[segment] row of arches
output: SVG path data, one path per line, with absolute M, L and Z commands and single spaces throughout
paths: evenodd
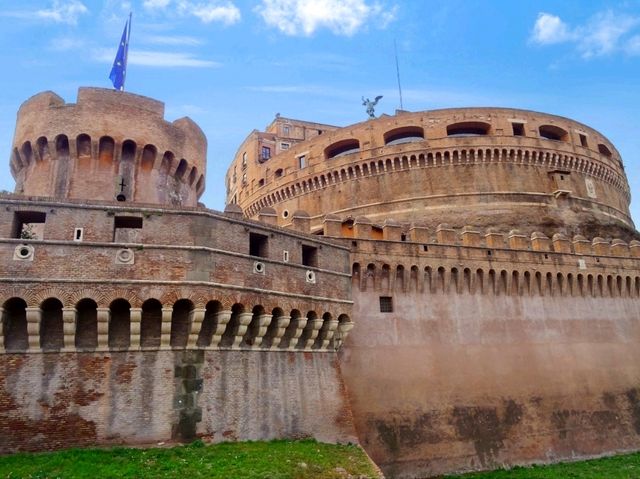
M 640 298 L 640 276 L 582 273 L 573 273 L 484 269 L 413 265 L 408 268 L 400 264 L 393 267 L 388 264 L 378 265 L 371 263 L 365 266 L 355 262 L 352 266 L 352 286 L 362 291 L 374 291 L 384 293 L 405 293 L 434 294 L 438 293 L 483 294 L 522 296 L 564 296 L 621 297 Z
M 143 302 L 141 308 L 133 308 L 127 299 L 117 298 L 106 307 L 98 307 L 95 300 L 85 297 L 72 306 L 65 306 L 58 298 L 48 297 L 36 307 L 28 307 L 24 298 L 12 297 L 3 303 L 0 336 L 4 350 L 8 352 L 33 351 L 153 350 L 162 349 L 241 349 L 329 351 L 338 349 L 353 326 L 347 314 L 335 316 L 329 312 L 321 313 L 296 309 L 286 311 L 279 307 L 267 310 L 261 305 L 250 306 L 238 303 L 226 310 L 219 301 L 209 301 L 204 308 L 196 308 L 190 299 L 180 299 L 167 307 L 153 297 Z
M 250 205 L 247 210 L 247 216 L 255 216 L 263 208 L 338 183 L 381 174 L 417 168 L 421 168 L 506 162 L 525 165 L 572 170 L 591 176 L 609 184 L 621 191 L 627 200 L 631 197 L 628 186 L 624 178 L 605 163 L 585 157 L 560 153 L 550 150 L 471 148 L 469 149 L 445 149 L 399 157 L 374 160 L 344 167 L 284 186 L 278 190 L 259 199 Z
M 35 143 L 35 147 L 28 141 L 24 142 L 20 148 L 14 147 L 10 163 L 12 171 L 14 175 L 35 162 L 57 160 L 68 160 L 74 155 L 79 159 L 93 159 L 105 165 L 112 165 L 118 158 L 123 162 L 132 162 L 139 165 L 140 170 L 147 172 L 155 168 L 163 171 L 167 174 L 173 176 L 195 188 L 199 194 L 204 187 L 204 174 L 200 173 L 195 165 L 190 166 L 185 158 L 177 160 L 173 152 L 167 151 L 160 155 L 155 145 L 147 144 L 140 148 L 133 140 L 126 140 L 118 145 L 111 136 L 101 136 L 97 142 L 93 142 L 90 136 L 86 134 L 79 134 L 72 143 L 66 135 L 62 134 L 55 137 L 51 145 L 46 137 L 39 137 Z

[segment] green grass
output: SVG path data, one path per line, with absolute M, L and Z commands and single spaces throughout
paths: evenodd
M 545 466 L 517 467 L 510 470 L 503 470 L 480 473 L 474 473 L 455 476 L 445 476 L 445 478 L 478 479 L 636 479 L 640 478 L 640 453 L 630 454 L 570 463 L 563 463 Z
M 320 443 L 310 440 L 297 441 L 245 442 L 208 445 L 198 441 L 186 446 L 144 449 L 140 448 L 74 449 L 48 453 L 23 453 L 0 457 L 0 478 L 27 478 L 31 479 L 60 478 L 166 478 L 277 479 L 343 479 L 346 474 L 337 468 L 342 468 L 349 474 L 371 478 L 377 477 L 367 457 L 359 447 L 351 445 L 335 445 Z

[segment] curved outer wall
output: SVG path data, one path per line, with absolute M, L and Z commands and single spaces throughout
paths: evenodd
M 16 181 L 16 193 L 32 196 L 102 200 L 134 201 L 142 203 L 196 206 L 198 198 L 204 190 L 206 163 L 206 138 L 197 125 L 187 117 L 170 123 L 164 120 L 164 104 L 152 99 L 132 94 L 97 88 L 79 88 L 77 103 L 69 104 L 53 92 L 43 92 L 27 100 L 19 109 L 11 159 L 11 171 Z
M 249 217 L 256 217 L 261 209 L 268 206 L 276 208 L 281 226 L 288 223 L 287 214 L 302 209 L 311 215 L 313 229 L 320 230 L 325 214 L 336 213 L 343 217 L 365 215 L 377 224 L 387 217 L 402 222 L 419 222 L 431 227 L 443 222 L 459 227 L 469 224 L 479 227 L 494 226 L 506 230 L 520 228 L 528 232 L 540 230 L 550 235 L 558 231 L 574 234 L 632 237 L 634 229 L 629 212 L 630 194 L 619 153 L 603 135 L 584 125 L 562 117 L 527 111 L 495 108 L 460 108 L 386 116 L 333 131 L 299 144 L 265 162 L 250 161 L 246 169 L 247 181 L 238 203 Z M 357 151 L 329 157 L 353 141 Z M 298 157 L 305 156 L 305 168 L 300 168 Z M 231 166 L 240 171 L 239 157 Z M 466 136 L 469 131 L 482 135 Z

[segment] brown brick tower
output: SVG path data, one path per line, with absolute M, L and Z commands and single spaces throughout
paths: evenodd
M 16 193 L 31 196 L 131 202 L 180 206 L 195 206 L 205 187 L 206 139 L 199 127 L 189 118 L 181 118 L 171 123 L 164 120 L 164 104 L 152 99 L 132 94 L 97 88 L 79 88 L 77 103 L 69 104 L 53 92 L 39 93 L 23 103 L 19 109 L 11 159 L 11 171 L 16 181 Z

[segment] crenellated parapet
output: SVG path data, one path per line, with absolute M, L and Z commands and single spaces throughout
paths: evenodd
M 10 163 L 11 172 L 16 180 L 16 193 L 33 196 L 162 204 L 181 206 L 195 206 L 205 187 L 206 157 L 206 138 L 198 126 L 188 117 L 169 122 L 164 119 L 164 104 L 152 99 L 128 93 L 96 88 L 79 88 L 77 103 L 67 103 L 53 92 L 43 92 L 25 101 L 19 109 Z

